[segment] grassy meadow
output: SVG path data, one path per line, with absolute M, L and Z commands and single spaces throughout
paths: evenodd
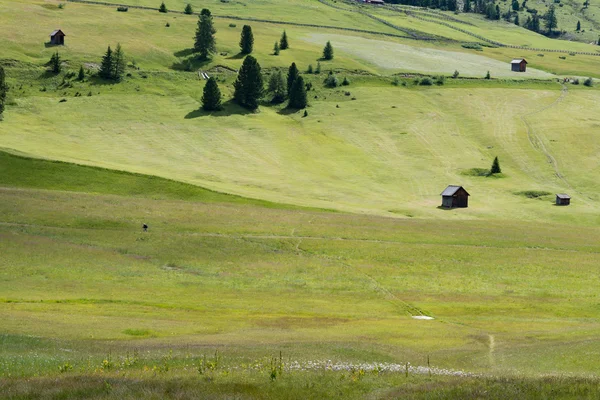
M 592 111 L 600 99 L 596 79 L 591 87 L 561 82 L 564 76 L 598 76 L 598 57 L 553 53 L 490 47 L 477 50 L 464 47 L 473 37 L 431 21 L 425 22 L 389 9 L 359 8 L 399 26 L 437 39 L 421 40 L 398 37 L 406 33 L 359 13 L 355 4 L 315 1 L 190 1 L 196 10 L 208 6 L 216 17 L 218 51 L 210 61 L 199 61 L 191 51 L 197 16 L 137 9 L 117 13 L 116 7 L 66 2 L 0 0 L 0 22 L 10 34 L 0 47 L 9 86 L 8 102 L 0 127 L 0 397 L 9 399 L 258 398 L 435 398 L 598 398 L 598 375 L 600 223 L 598 119 Z M 238 46 L 241 27 L 252 24 L 256 55 L 266 78 L 295 61 L 310 87 L 306 114 L 263 100 L 255 113 L 232 103 L 233 83 L 243 59 Z M 591 45 L 553 40 L 507 24 L 486 21 L 476 16 L 419 12 L 507 44 L 591 52 Z M 121 83 L 106 82 L 94 74 L 107 45 L 122 44 L 129 65 Z M 224 99 L 224 110 L 208 113 L 200 107 L 204 83 L 199 70 L 216 77 Z M 441 210 L 440 192 L 449 184 L 463 184 L 471 195 L 468 209 Z M 531 60 L 527 74 L 510 73 L 508 60 L 521 55 Z M 65 30 L 67 46 L 56 48 L 43 43 L 56 27 Z M 285 28 L 292 47 L 275 57 L 271 50 Z M 46 63 L 56 50 L 64 60 L 62 73 L 49 73 Z M 350 85 L 327 89 L 322 82 L 330 72 Z M 555 207 L 554 194 L 565 192 L 574 196 L 570 207 Z M 335 48 L 334 61 L 319 60 L 328 39 Z M 495 156 L 500 158 L 502 174 L 487 176 Z M 186 1 L 167 1 L 168 9 L 182 11 Z M 147 0 L 131 0 L 130 5 L 159 6 Z M 81 65 L 86 72 L 83 82 L 74 78 Z M 320 61 L 321 73 L 305 72 Z M 318 29 L 294 24 L 324 25 Z

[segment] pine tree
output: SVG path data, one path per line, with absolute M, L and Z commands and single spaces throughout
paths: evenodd
M 494 174 L 501 173 L 501 170 L 499 162 L 498 157 L 496 156 L 493 162 L 492 166 L 490 170 L 490 174 Z
M 214 77 L 210 77 L 206 83 L 203 90 L 202 102 L 202 106 L 204 110 L 209 111 L 217 111 L 222 108 L 221 101 L 221 93 L 216 80 Z
M 495 15 L 494 13 L 495 18 L 493 19 L 499 20 L 501 16 L 501 13 L 499 5 L 496 5 L 495 8 Z
M 287 79 L 287 84 L 286 89 L 287 87 L 287 93 L 289 94 L 291 90 L 291 88 L 294 82 L 299 75 L 299 71 L 295 63 L 292 63 L 289 68 L 288 70 Z
M 281 50 L 285 50 L 289 48 L 289 44 L 287 34 L 285 30 L 284 30 L 280 40 L 279 46 Z
M 112 51 L 109 45 L 107 51 L 105 54 L 102 60 L 99 72 L 99 76 L 105 79 L 111 79 L 112 77 L 113 60 L 112 55 Z
M 600 36 L 597 43 L 597 45 L 599 45 L 600 47 Z
M 78 74 L 78 79 L 79 81 L 83 81 L 85 78 L 85 72 L 83 66 L 80 66 L 80 68 Z
M 290 90 L 289 95 L 289 100 L 288 107 L 294 109 L 304 109 L 307 105 L 307 96 L 306 87 L 302 76 L 298 76 L 293 83 Z
M 309 65 L 306 72 L 309 74 L 313 74 L 314 72 L 314 70 L 312 64 L 309 64 Z
M 112 56 L 112 74 L 111 78 L 117 81 L 121 81 L 125 72 L 126 64 L 125 57 L 120 44 L 118 44 Z
M 166 6 L 164 2 L 162 2 L 159 8 L 159 12 L 163 13 L 167 13 L 168 11 Z
M 545 16 L 545 26 L 548 31 L 549 34 L 551 34 L 554 28 L 557 28 L 558 24 L 554 6 L 553 4 L 549 7 L 548 11 Z
M 185 14 L 189 15 L 193 14 L 193 7 L 188 3 L 185 8 L 184 11 Z
M 273 54 L 275 55 L 279 55 L 280 53 L 280 46 L 278 42 L 276 42 L 274 43 Z
M 463 12 L 467 13 L 472 11 L 471 5 L 471 1 L 469 0 L 465 0 L 463 6 Z
M 317 65 L 315 70 L 315 74 L 320 74 L 321 72 L 321 65 L 319 60 L 317 63 Z
M 4 68 L 0 65 L 0 120 L 2 119 L 2 115 L 5 109 L 5 103 L 8 90 L 8 86 L 5 81 L 5 72 Z
M 519 0 L 513 0 L 512 3 L 512 7 L 513 11 L 518 12 L 520 9 L 520 5 L 518 1 Z
M 240 105 L 251 110 L 254 110 L 258 108 L 258 102 L 263 94 L 263 82 L 260 65 L 254 57 L 249 55 L 245 59 L 239 71 L 237 79 L 234 85 L 234 101 Z
M 273 95 L 271 102 L 276 104 L 280 103 L 284 101 L 286 96 L 286 85 L 281 71 L 277 70 L 276 72 L 271 75 L 269 80 L 268 87 L 268 92 Z
M 490 71 L 487 71 L 487 73 L 485 77 L 485 79 L 491 79 Z
M 60 56 L 58 52 L 56 52 L 51 56 L 50 63 L 51 71 L 56 74 L 60 73 L 61 71 L 61 61 Z
M 576 31 L 579 32 L 581 29 L 581 24 L 579 20 L 578 19 L 576 27 Z
M 323 50 L 323 59 L 326 60 L 332 60 L 334 57 L 334 50 L 329 40 Z
M 208 9 L 203 9 L 198 20 L 194 46 L 194 51 L 200 53 L 200 58 L 205 60 L 209 58 L 210 55 L 216 52 L 216 41 L 214 35 L 215 31 L 211 14 Z
M 514 24 L 518 26 L 520 25 L 519 20 L 519 16 L 517 13 L 514 20 Z
M 253 49 L 254 40 L 252 31 L 251 26 L 247 25 L 243 25 L 242 31 L 239 46 L 240 44 L 241 54 L 248 54 L 252 53 Z

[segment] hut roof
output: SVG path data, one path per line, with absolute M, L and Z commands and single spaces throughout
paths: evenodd
M 59 29 L 55 30 L 50 34 L 50 36 L 54 36 L 60 32 L 63 36 L 65 36 L 67 35 L 63 33 L 65 32 L 61 32 L 63 31 Z
M 454 185 L 450 185 L 440 194 L 443 196 L 453 196 L 459 189 L 463 189 L 467 195 L 468 196 L 470 196 L 468 192 L 461 186 Z
M 561 199 L 570 199 L 571 197 L 569 195 L 565 194 L 556 194 L 557 197 Z
M 519 64 L 524 61 L 527 65 L 527 61 L 523 58 L 519 59 L 513 59 L 511 62 L 511 64 Z

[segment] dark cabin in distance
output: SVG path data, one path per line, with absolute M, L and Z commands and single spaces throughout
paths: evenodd
M 527 61 L 524 59 L 513 59 L 511 62 L 511 71 L 516 72 L 526 72 Z
M 57 29 L 50 34 L 50 44 L 55 45 L 64 45 L 64 39 L 66 35 L 59 29 Z
M 565 194 L 556 194 L 556 205 L 570 205 L 570 202 L 571 198 L 569 195 Z
M 441 193 L 442 199 L 442 208 L 468 208 L 468 200 L 469 194 L 462 186 L 450 185 Z

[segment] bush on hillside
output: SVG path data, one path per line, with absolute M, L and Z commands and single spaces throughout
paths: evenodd
M 126 12 L 128 11 L 128 7 L 124 6 L 119 6 L 118 8 L 117 6 L 117 11 L 120 12 Z
M 590 77 L 589 77 L 584 81 L 584 85 L 588 87 L 592 87 L 593 85 L 593 79 Z
M 429 77 L 424 77 L 419 81 L 419 85 L 424 86 L 432 86 L 433 84 L 433 80 Z
M 339 81 L 337 77 L 332 73 L 330 73 L 324 81 L 324 85 L 329 88 L 334 88 L 338 86 L 339 86 Z

